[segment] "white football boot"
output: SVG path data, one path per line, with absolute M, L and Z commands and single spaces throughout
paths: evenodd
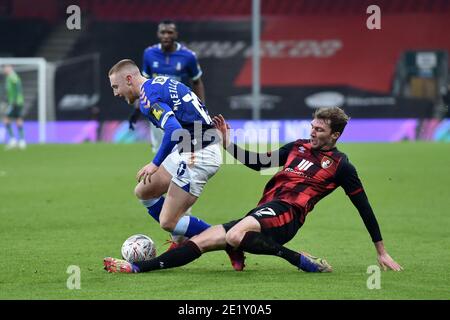
M 5 150 L 10 150 L 16 148 L 18 144 L 17 145 L 17 140 L 14 138 L 10 138 L 8 143 L 5 147 Z

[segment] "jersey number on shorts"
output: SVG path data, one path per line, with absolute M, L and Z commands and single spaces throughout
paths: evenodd
M 254 214 L 260 217 L 263 215 L 274 216 L 276 215 L 275 211 L 271 208 L 269 207 L 265 207 L 255 212 Z
M 187 166 L 186 162 L 182 161 L 179 164 L 179 166 L 177 170 L 177 176 L 179 177 L 183 176 L 186 171 L 187 167 Z

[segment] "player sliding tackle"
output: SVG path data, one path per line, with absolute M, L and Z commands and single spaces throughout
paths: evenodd
M 148 79 L 142 76 L 136 64 L 132 60 L 126 59 L 118 62 L 109 71 L 109 79 L 115 96 L 123 98 L 132 106 L 136 100 L 140 102 L 140 110 L 151 123 L 164 131 L 163 141 L 152 161 L 139 170 L 136 177 L 138 181 L 135 191 L 136 195 L 147 209 L 148 213 L 158 222 L 163 229 L 175 235 L 189 238 L 202 232 L 211 226 L 197 217 L 184 214 L 196 202 L 208 180 L 218 171 L 222 161 L 221 149 L 219 145 L 218 132 L 214 128 L 205 106 L 189 88 L 176 80 L 161 76 Z M 238 271 L 243 270 L 244 260 L 243 251 L 228 250 L 233 268 Z M 177 247 L 172 245 L 170 249 Z
M 229 127 L 221 115 L 213 119 L 215 125 L 223 135 L 223 145 L 226 150 L 247 166 L 255 170 L 276 166 L 282 166 L 281 170 L 273 176 L 264 189 L 263 195 L 256 208 L 252 210 L 242 219 L 211 227 L 191 239 L 182 246 L 148 261 L 131 264 L 125 261 L 109 257 L 104 259 L 104 268 L 110 272 L 144 272 L 181 266 L 193 261 L 205 252 L 224 249 L 229 246 L 251 253 L 277 256 L 306 272 L 331 272 L 332 268 L 326 261 L 303 252 L 297 252 L 282 246 L 293 238 L 304 223 L 307 215 L 313 208 L 315 204 L 338 187 L 342 187 L 358 211 L 374 243 L 379 264 L 385 269 L 399 271 L 403 268 L 392 259 L 385 249 L 378 224 L 355 168 L 349 161 L 346 155 L 336 148 L 336 143 L 350 118 L 339 108 L 317 109 L 311 124 L 310 140 L 297 140 L 272 153 L 262 154 L 253 154 L 230 142 L 229 135 Z M 249 159 L 257 159 L 256 163 L 250 163 Z M 260 161 L 269 157 L 271 161 Z

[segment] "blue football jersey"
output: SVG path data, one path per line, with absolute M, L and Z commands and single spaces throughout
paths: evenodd
M 158 167 L 171 151 L 175 144 L 178 144 L 178 152 L 191 152 L 205 147 L 213 143 L 218 143 L 216 130 L 210 130 L 214 127 L 208 111 L 203 103 L 189 87 L 174 79 L 163 76 L 147 79 L 142 85 L 140 93 L 140 110 L 151 123 L 165 131 L 162 143 L 153 161 Z M 177 141 L 172 140 L 172 135 L 176 128 L 185 129 L 188 133 L 188 139 L 184 139 L 184 135 L 177 135 Z
M 176 50 L 172 52 L 164 52 L 161 48 L 161 44 L 159 44 L 149 47 L 144 51 L 142 72 L 145 77 L 150 78 L 154 78 L 157 76 L 165 76 L 173 78 L 189 86 L 190 84 L 190 80 L 196 80 L 200 78 L 202 74 L 202 71 L 196 57 L 195 53 L 177 42 L 176 45 Z
M 208 112 L 204 104 L 195 94 L 191 89 L 182 83 L 174 79 L 163 76 L 159 76 L 145 81 L 141 88 L 140 97 L 140 111 L 156 126 L 163 129 L 168 118 L 172 115 L 176 118 L 182 127 L 191 131 L 195 122 L 200 123 L 207 129 L 212 127 L 212 122 Z

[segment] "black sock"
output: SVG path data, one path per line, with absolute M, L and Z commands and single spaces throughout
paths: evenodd
M 227 253 L 230 252 L 241 250 L 243 249 L 239 248 L 235 248 L 230 245 L 227 242 L 225 249 L 225 250 Z
M 147 261 L 132 263 L 139 268 L 139 272 L 145 272 L 160 269 L 165 269 L 177 267 L 187 264 L 191 262 L 200 257 L 202 253 L 198 247 L 195 243 L 191 241 L 187 241 L 185 244 L 172 250 L 168 251 L 153 259 Z
M 260 233 L 261 232 L 248 231 L 242 240 L 239 248 L 247 252 L 255 254 L 271 255 L 278 256 L 284 259 L 294 265 L 298 267 L 300 262 L 300 254 L 285 247 L 277 243 L 268 237 Z

